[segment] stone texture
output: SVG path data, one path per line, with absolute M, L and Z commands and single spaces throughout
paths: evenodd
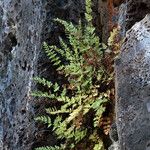
M 42 5 L 41 0 L 30 0 L 26 1 L 22 0 L 1 0 L 0 3 L 0 119 L 0 149 L 7 150 L 21 150 L 19 149 L 27 150 L 31 147 L 34 137 L 33 138 L 34 128 L 34 124 L 32 116 L 33 111 L 32 104 L 32 100 L 30 96 L 32 82 L 32 78 L 35 72 L 36 68 L 37 57 L 40 49 L 41 43 L 41 36 L 43 17 L 41 14 Z
M 132 27 L 135 23 L 136 22 L 137 22 L 144 18 L 146 14 L 150 13 L 150 1 L 148 0 L 128 0 L 126 1 L 127 7 L 126 14 L 126 18 L 125 20 L 126 24 L 125 29 L 126 27 L 126 31 Z
M 97 8 L 98 8 L 96 18 L 97 16 L 96 22 L 97 20 L 97 30 L 99 31 L 101 40 L 105 43 L 107 43 L 108 38 L 110 34 L 110 30 L 111 32 L 115 27 L 120 26 L 121 28 L 122 38 L 125 34 L 125 31 L 126 21 L 125 21 L 127 13 L 127 1 L 123 0 L 98 0 L 97 5 L 98 5 Z
M 116 62 L 116 101 L 117 124 L 120 148 L 122 150 L 144 150 L 149 149 L 150 141 L 150 114 L 149 110 L 150 96 L 150 42 L 150 15 L 147 15 L 143 20 L 135 24 L 127 33 L 122 47 L 120 56 Z
M 109 36 L 109 24 L 108 26 L 109 20 L 109 14 L 108 1 L 99 0 L 98 3 L 98 8 L 100 24 L 99 28 L 101 36 L 101 40 L 106 43 L 107 43 L 107 40 Z
M 0 0 L 0 119 L 0 149 L 9 150 L 29 150 L 36 146 L 48 144 L 54 144 L 53 137 L 41 128 L 41 130 L 36 129 L 34 125 L 34 121 L 32 117 L 35 111 L 32 106 L 33 106 L 34 102 L 30 95 L 32 84 L 32 77 L 36 74 L 38 74 L 51 79 L 55 79 L 53 69 L 45 55 L 41 50 L 41 44 L 44 40 L 50 44 L 58 44 L 58 36 L 66 37 L 65 36 L 63 28 L 56 23 L 53 22 L 53 18 L 59 18 L 67 20 L 77 24 L 80 17 L 84 22 L 84 10 L 85 12 L 84 0 Z M 117 125 L 119 137 L 119 143 L 121 146 L 121 150 L 127 149 L 128 150 L 150 150 L 149 127 L 150 122 L 149 81 L 149 43 L 149 15 L 143 21 L 135 25 L 128 33 L 122 49 L 121 57 L 117 61 L 116 68 L 117 76 L 116 80 L 117 98 L 117 103 L 116 107 L 117 115 Z M 150 11 L 150 0 L 127 0 L 114 7 L 117 11 L 112 20 L 121 26 L 122 38 L 126 33 L 126 31 L 132 27 L 136 22 L 144 18 L 146 14 Z M 108 9 L 108 0 L 93 0 L 93 14 L 94 18 L 93 22 L 97 29 L 97 32 L 103 42 L 106 42 L 109 35 L 109 25 L 108 27 L 110 9 Z M 116 148 L 118 142 L 115 141 L 111 148 Z M 42 132 L 44 131 L 43 140 L 39 138 Z M 40 108 L 38 112 L 39 114 L 41 109 Z
M 127 30 L 128 30 L 137 22 L 143 19 L 147 13 L 150 13 L 150 1 L 148 0 L 98 0 L 97 4 L 98 6 L 97 15 L 97 19 L 96 19 L 98 24 L 97 27 L 99 32 L 101 36 L 100 37 L 102 41 L 106 43 L 109 36 L 109 32 L 115 27 L 118 25 L 120 26 L 121 30 L 121 36 L 124 37 Z M 113 4 L 110 3 L 114 2 L 113 3 Z M 97 0 L 93 0 L 95 1 Z

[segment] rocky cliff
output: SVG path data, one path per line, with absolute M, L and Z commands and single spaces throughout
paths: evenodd
M 50 68 L 48 65 L 44 55 L 41 51 L 41 46 L 43 41 L 46 41 L 51 44 L 57 44 L 59 35 L 64 35 L 64 30 L 52 21 L 53 18 L 60 18 L 78 23 L 78 19 L 81 18 L 84 20 L 84 0 L 4 0 L 0 0 L 0 119 L 0 149 L 9 150 L 31 150 L 36 140 L 36 130 L 33 118 L 34 111 L 33 107 L 35 102 L 30 96 L 31 89 L 35 87 L 31 79 L 37 74 L 41 74 L 39 75 L 54 77 L 43 70 L 43 68 Z M 120 58 L 116 61 L 116 109 L 117 115 L 116 119 L 119 138 L 119 145 L 121 146 L 121 150 L 149 150 L 150 140 L 150 121 L 149 114 L 150 110 L 149 93 L 149 27 L 150 20 L 148 15 L 145 19 L 133 26 L 134 24 L 144 18 L 146 14 L 150 12 L 150 4 L 149 0 L 128 0 L 122 1 L 102 0 L 93 0 L 93 12 L 94 18 L 93 22 L 101 39 L 101 41 L 106 42 L 112 27 L 118 25 L 121 27 L 121 33 L 122 37 L 126 37 L 123 46 L 122 46 Z M 128 31 L 131 27 L 133 28 L 129 31 Z

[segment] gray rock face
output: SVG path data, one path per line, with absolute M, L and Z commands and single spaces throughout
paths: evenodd
M 33 100 L 30 96 L 32 85 L 32 78 L 36 73 L 53 78 L 52 74 L 48 72 L 43 73 L 43 67 L 49 67 L 44 55 L 40 53 L 42 41 L 46 41 L 52 44 L 57 44 L 59 35 L 65 36 L 63 29 L 53 22 L 52 19 L 57 17 L 77 23 L 79 18 L 84 18 L 84 0 L 0 0 L 0 150 L 30 150 L 35 139 L 34 130 L 35 130 L 34 123 L 32 116 L 34 114 L 33 105 Z M 116 64 L 116 80 L 117 102 L 116 108 L 117 114 L 117 125 L 119 137 L 119 143 L 121 146 L 121 150 L 150 150 L 150 94 L 149 96 L 150 89 L 150 51 L 149 53 L 150 45 L 150 20 L 148 15 L 144 20 L 137 24 L 128 32 L 123 46 L 121 55 Z M 132 27 L 136 21 L 140 21 L 150 10 L 150 0 L 127 0 L 119 9 L 119 15 L 114 19 L 118 18 L 120 26 L 123 27 L 122 33 L 125 34 L 126 30 Z M 108 36 L 108 13 L 107 2 L 103 0 L 93 0 L 94 4 L 99 6 L 93 7 L 95 17 L 97 14 L 99 18 L 95 18 L 95 26 L 101 26 L 97 29 L 102 35 L 102 41 L 107 41 Z M 118 142 L 114 140 L 114 143 L 111 147 L 111 149 L 117 149 Z
M 32 110 L 32 100 L 30 96 L 33 75 L 34 75 L 37 59 L 41 44 L 41 36 L 43 17 L 41 14 L 41 10 L 42 6 L 41 0 L 1 0 L 0 3 L 0 119 L 0 149 L 7 150 L 17 150 L 24 149 L 22 150 L 30 149 L 30 145 L 32 145 L 33 139 L 33 134 L 34 130 L 33 125 Z
M 150 147 L 150 15 L 147 15 L 143 20 L 137 23 L 127 32 L 125 40 L 121 50 L 120 58 L 116 62 L 116 97 L 117 103 L 116 101 L 117 124 L 119 140 L 119 143 L 121 147 L 121 150 L 148 150 Z
M 145 17 L 146 14 L 150 13 L 150 1 L 148 0 L 126 0 L 127 8 L 126 13 L 126 17 L 125 21 L 126 23 L 125 27 L 127 31 L 129 29 L 136 23 L 134 22 L 138 22 Z

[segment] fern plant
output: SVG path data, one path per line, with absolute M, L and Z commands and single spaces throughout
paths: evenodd
M 83 29 L 81 22 L 76 26 L 63 20 L 59 19 L 54 19 L 65 27 L 65 32 L 70 43 L 65 42 L 61 37 L 60 40 L 60 48 L 54 45 L 51 46 L 45 43 L 43 45 L 45 51 L 50 60 L 57 69 L 58 74 L 64 75 L 68 80 L 68 84 L 64 84 L 60 85 L 58 82 L 53 83 L 43 78 L 37 77 L 33 79 L 40 84 L 49 88 L 48 92 L 36 91 L 32 93 L 32 96 L 38 97 L 42 97 L 58 101 L 62 103 L 61 107 L 58 108 L 54 106 L 46 109 L 48 116 L 40 116 L 36 118 L 37 121 L 41 121 L 47 124 L 49 128 L 51 126 L 58 139 L 62 139 L 62 143 L 60 145 L 53 147 L 45 147 L 37 148 L 37 150 L 66 150 L 81 149 L 80 146 L 84 145 L 85 141 L 91 143 L 91 150 L 103 150 L 103 144 L 102 140 L 99 135 L 100 125 L 101 120 L 102 116 L 105 111 L 106 105 L 110 99 L 109 95 L 110 89 L 102 90 L 102 86 L 111 80 L 109 75 L 106 71 L 103 65 L 102 60 L 105 48 L 104 49 L 103 44 L 99 43 L 99 38 L 95 34 L 95 29 L 92 25 L 91 20 L 92 20 L 91 13 L 91 0 L 86 0 L 86 15 L 87 24 Z M 52 121 L 50 115 L 55 117 L 54 121 Z M 83 149 L 86 150 L 86 145 Z

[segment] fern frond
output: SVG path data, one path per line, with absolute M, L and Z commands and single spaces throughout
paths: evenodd
M 55 93 L 59 91 L 60 87 L 57 82 L 53 85 L 54 91 Z
M 83 42 L 79 40 L 81 39 L 79 38 L 82 37 L 82 30 L 78 30 L 81 28 L 78 28 L 74 25 L 71 23 L 69 23 L 63 20 L 59 19 L 56 19 L 54 20 L 62 24 L 63 25 L 64 25 L 66 32 L 67 33 L 68 33 L 69 44 L 72 46 L 72 50 L 70 50 L 70 49 L 60 37 L 60 43 L 62 47 L 65 51 L 66 55 L 66 58 L 69 60 L 73 60 L 73 59 L 77 60 L 79 56 L 78 57 L 79 51 L 78 51 L 80 47 L 81 49 L 80 45 L 80 42 Z M 72 51 L 73 49 L 74 53 L 73 55 Z
M 63 150 L 61 147 L 57 146 L 52 147 L 50 146 L 51 147 L 47 146 L 45 147 L 41 147 L 34 149 L 37 150 Z
M 39 116 L 34 119 L 37 121 L 39 121 L 45 123 L 43 124 L 48 124 L 48 128 L 49 127 L 52 125 L 51 120 L 52 119 L 48 116 Z
M 55 107 L 50 108 L 46 109 L 46 112 L 52 115 L 58 114 L 57 115 L 66 113 L 70 113 L 70 110 L 57 110 L 57 108 Z
M 53 51 L 52 52 L 52 54 L 56 52 L 59 54 L 61 54 L 62 58 L 64 55 L 65 57 L 63 49 L 56 47 L 58 46 L 53 45 L 49 46 L 49 48 L 50 49 L 46 50 L 50 57 L 51 53 L 51 52 L 49 54 L 49 51 Z
M 68 22 L 58 18 L 56 19 L 53 20 L 57 22 L 58 22 L 63 25 L 64 25 L 66 33 L 68 33 L 70 36 L 70 34 L 74 34 L 78 31 L 77 28 L 76 26 L 75 28 L 75 24 L 74 26 L 72 22 Z
M 108 40 L 108 46 L 113 46 L 115 42 L 114 40 L 116 40 L 116 36 L 120 33 L 119 32 L 118 28 L 114 28 L 112 32 L 111 32 L 109 37 Z
M 77 117 L 82 110 L 83 108 L 84 107 L 80 106 L 78 108 L 74 110 L 70 113 L 68 118 L 66 120 L 67 124 L 68 123 L 74 119 L 76 117 Z
M 67 138 L 65 139 L 70 139 L 74 138 L 74 131 L 75 127 L 74 126 L 70 126 L 72 127 L 67 128 L 64 134 L 64 136 Z
M 85 115 L 91 110 L 91 106 L 90 102 L 86 104 L 85 103 L 83 111 L 83 115 Z M 91 102 L 92 104 L 92 101 Z
M 92 19 L 92 13 L 91 15 L 92 11 L 91 6 L 92 4 L 91 0 L 86 0 L 86 11 L 85 16 L 88 23 L 91 23 Z
M 87 134 L 87 129 L 83 130 L 75 130 L 74 135 L 76 143 L 77 143 L 83 139 Z
M 35 91 L 31 93 L 31 96 L 38 97 L 39 97 L 43 98 L 41 97 L 45 98 L 54 99 L 55 97 L 55 95 L 54 94 L 50 94 L 46 92 L 39 91 Z
M 100 106 L 96 111 L 94 119 L 93 118 L 94 123 L 94 127 L 99 127 L 101 116 L 102 118 L 103 111 L 104 113 L 106 108 L 102 106 Z
M 66 91 L 64 90 L 63 90 L 60 96 L 57 97 L 57 100 L 60 101 L 65 102 L 65 103 L 70 101 L 70 98 L 68 96 L 64 95 L 63 91 L 64 92 Z
M 61 139 L 66 138 L 64 133 L 67 131 L 67 125 L 65 121 L 61 122 L 59 122 L 56 127 L 55 121 L 54 123 L 54 131 L 59 139 Z
M 45 51 L 47 55 L 51 61 L 52 63 L 53 61 L 53 65 L 56 66 L 60 65 L 61 61 L 61 59 L 58 55 L 58 54 L 61 50 L 62 53 L 61 49 L 57 48 L 59 47 L 54 46 L 50 46 L 46 43 L 44 41 L 43 46 Z
M 71 51 L 69 47 L 68 46 L 61 37 L 59 37 L 60 45 L 62 49 L 57 51 L 59 53 L 63 56 L 65 57 L 66 55 L 65 51 L 69 51 L 70 52 Z M 67 58 L 66 57 L 66 59 L 67 59 Z
M 53 130 L 57 129 L 60 125 L 62 121 L 62 116 L 58 115 L 55 119 L 53 125 L 53 127 L 54 125 Z
M 49 81 L 44 78 L 36 77 L 34 77 L 33 80 L 40 84 L 44 85 L 42 86 L 47 86 L 49 88 L 53 85 L 52 82 Z
M 96 143 L 94 146 L 93 150 L 104 150 L 103 143 L 102 141 L 99 141 L 99 143 Z
M 55 70 L 60 71 L 64 71 L 65 66 L 63 65 L 60 66 Z

